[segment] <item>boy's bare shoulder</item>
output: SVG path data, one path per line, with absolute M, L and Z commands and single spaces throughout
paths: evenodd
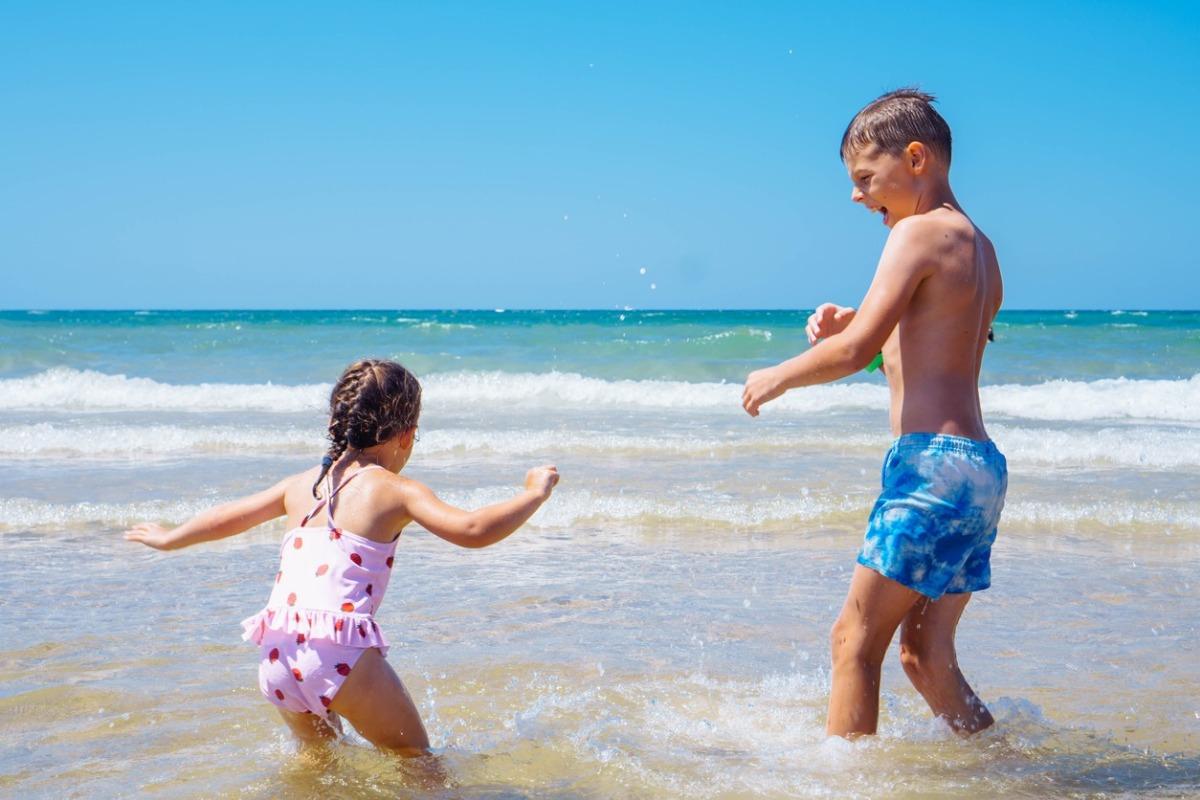
M 958 212 L 947 209 L 940 209 L 936 211 L 917 215 L 902 219 L 895 224 L 889 237 L 889 244 L 893 238 L 898 245 L 921 250 L 934 255 L 957 249 L 964 244 L 972 244 L 978 232 L 966 216 Z

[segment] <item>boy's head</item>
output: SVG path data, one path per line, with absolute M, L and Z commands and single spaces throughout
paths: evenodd
M 932 106 L 934 96 L 906 87 L 887 93 L 861 109 L 850 122 L 842 138 L 840 154 L 854 184 L 852 200 L 884 215 L 884 224 L 890 227 L 903 218 L 915 213 L 917 200 L 930 180 L 946 180 L 951 160 L 952 140 L 949 126 Z

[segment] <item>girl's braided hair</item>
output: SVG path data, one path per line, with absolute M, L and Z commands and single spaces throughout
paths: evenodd
M 328 427 L 329 448 L 322 462 L 322 468 L 313 488 L 313 497 L 319 497 L 318 488 L 332 466 L 348 449 L 361 450 L 384 442 L 396 435 L 417 426 L 421 403 L 421 387 L 415 376 L 398 363 L 386 360 L 367 359 L 355 362 L 346 368 L 334 386 L 330 398 L 330 419 Z

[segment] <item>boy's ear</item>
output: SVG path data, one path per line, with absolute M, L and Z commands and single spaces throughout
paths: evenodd
M 925 168 L 928 166 L 929 154 L 928 150 L 924 144 L 920 142 L 915 141 L 909 143 L 905 149 L 905 157 L 910 168 L 913 173 L 918 175 L 924 172 Z

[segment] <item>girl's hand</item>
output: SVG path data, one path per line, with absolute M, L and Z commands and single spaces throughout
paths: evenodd
M 559 474 L 555 465 L 545 465 L 530 469 L 527 473 L 525 481 L 526 490 L 534 492 L 544 499 L 548 498 L 553 488 L 559 480 Z
M 161 550 L 168 549 L 167 535 L 170 530 L 158 524 L 142 522 L 135 525 L 124 532 L 124 538 L 129 541 L 140 542 L 150 547 Z
M 856 310 L 850 307 L 841 307 L 831 303 L 824 303 L 817 308 L 807 321 L 806 335 L 811 346 L 821 339 L 827 338 L 843 331 L 854 317 Z

